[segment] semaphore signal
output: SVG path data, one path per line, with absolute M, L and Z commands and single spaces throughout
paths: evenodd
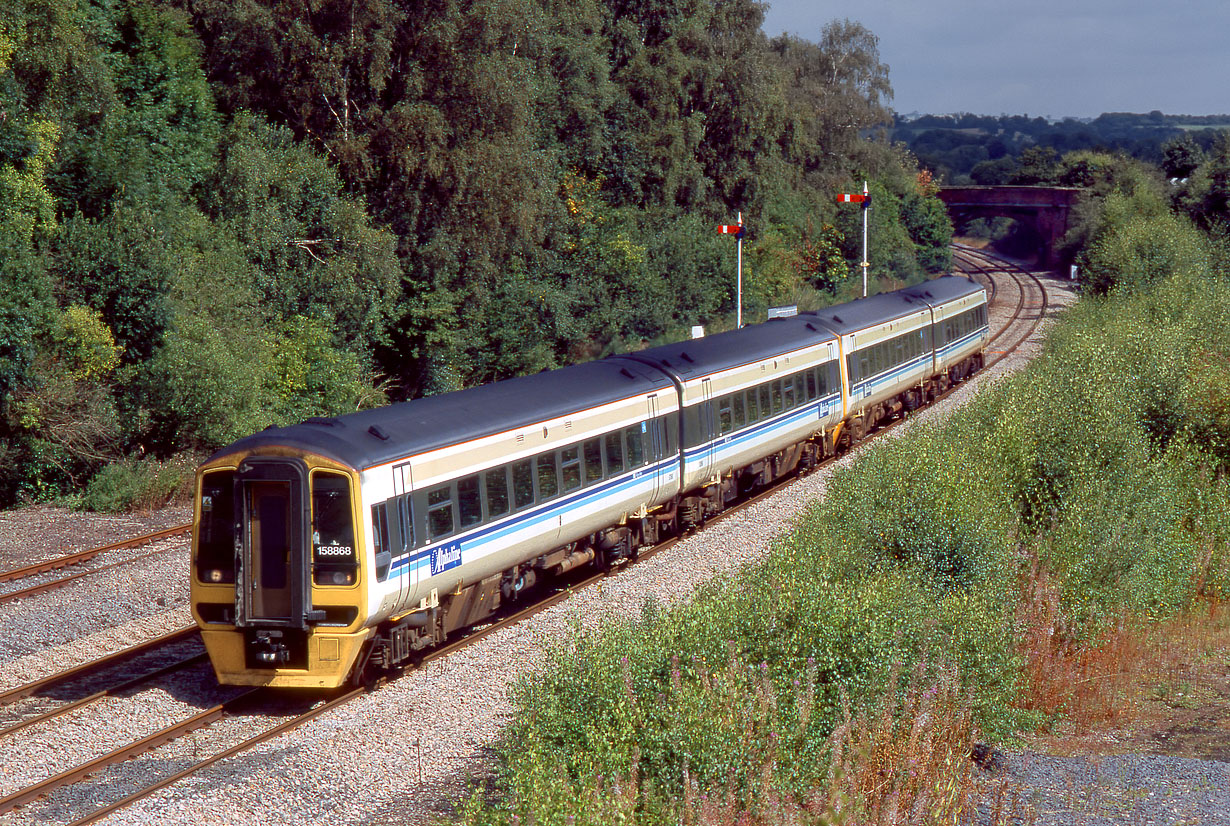
M 847 203 L 860 203 L 862 207 L 863 227 L 863 255 L 860 266 L 863 276 L 863 297 L 867 297 L 867 280 L 869 264 L 868 255 L 868 215 L 871 199 L 866 181 L 864 181 L 864 188 L 862 193 L 844 194 L 838 194 L 836 199 L 838 204 Z
M 744 227 L 742 221 L 742 213 L 738 212 L 737 225 L 718 225 L 719 234 L 734 235 L 738 241 L 737 266 L 736 329 L 740 329 L 742 325 L 741 305 L 742 301 L 741 276 L 742 244 L 744 233 Z

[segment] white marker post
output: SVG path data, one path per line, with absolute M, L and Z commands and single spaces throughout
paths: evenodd
M 742 239 L 743 238 L 742 219 L 742 215 L 740 210 L 737 221 L 739 229 L 736 236 L 737 240 L 737 298 L 736 329 L 741 329 L 742 325 L 741 316 L 742 293 L 741 284 Z

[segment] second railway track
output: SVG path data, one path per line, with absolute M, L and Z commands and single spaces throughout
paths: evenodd
M 27 566 L 0 572 L 0 583 L 29 581 L 61 569 L 81 565 L 110 552 L 137 548 L 167 539 L 187 535 L 191 529 L 191 523 L 175 526 L 117 542 L 67 554 Z M 23 587 L 0 592 L 0 604 L 10 602 L 60 588 L 105 570 L 134 562 L 156 554 L 162 551 L 151 551 L 88 569 Z

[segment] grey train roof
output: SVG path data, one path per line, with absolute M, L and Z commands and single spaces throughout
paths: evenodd
M 234 452 L 281 445 L 313 452 L 360 470 L 402 457 L 528 425 L 620 399 L 673 386 L 667 377 L 650 367 L 621 359 L 608 359 L 559 369 L 331 418 L 316 418 L 291 426 L 265 430 L 235 442 L 214 455 L 219 456 Z
M 835 335 L 806 316 L 795 316 L 770 321 L 710 336 L 660 346 L 613 358 L 641 361 L 660 366 L 685 379 L 693 375 L 703 375 L 778 356 L 808 346 L 835 340 Z
M 681 377 L 720 371 L 832 340 L 834 336 L 914 313 L 926 303 L 957 298 L 982 288 L 962 276 L 948 276 L 898 291 L 711 336 L 656 347 L 647 350 L 332 418 L 315 418 L 292 426 L 267 429 L 225 447 L 214 456 L 266 447 L 281 446 L 313 452 L 358 469 L 554 418 L 637 394 L 671 387 L 670 378 L 650 365 L 658 365 Z
M 913 298 L 932 304 L 951 301 L 976 293 L 984 289 L 981 285 L 971 279 L 964 276 L 950 275 L 924 282 L 920 284 L 905 288 L 901 292 Z
M 864 298 L 800 315 L 817 319 L 821 324 L 839 334 L 843 335 L 910 315 L 930 305 L 955 299 L 983 290 L 980 285 L 962 276 L 944 276 L 915 286 Z

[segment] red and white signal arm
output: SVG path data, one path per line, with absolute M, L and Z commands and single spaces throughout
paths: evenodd
M 737 235 L 741 234 L 743 229 L 742 225 L 735 224 L 737 225 L 719 225 L 719 234 L 728 234 Z
M 865 201 L 867 196 L 860 193 L 856 193 L 852 194 L 839 194 L 836 198 L 837 203 L 861 203 Z

